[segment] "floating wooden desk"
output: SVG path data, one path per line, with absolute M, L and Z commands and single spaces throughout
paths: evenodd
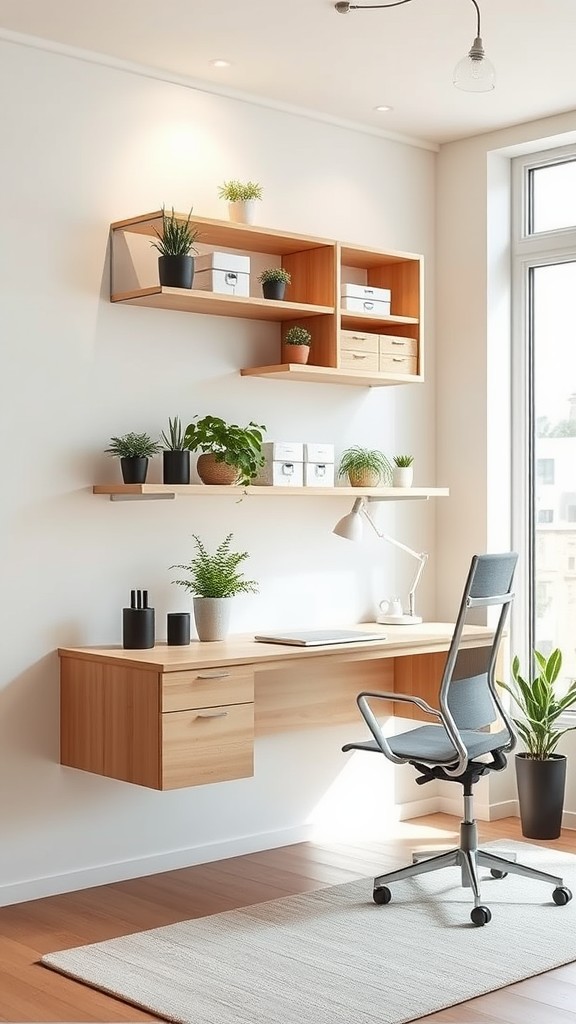
M 352 722 L 363 732 L 355 696 L 363 689 L 386 690 L 417 695 L 437 706 L 438 685 L 453 631 L 453 624 L 435 623 L 398 627 L 365 623 L 351 627 L 383 632 L 383 640 L 306 648 L 256 642 L 251 636 L 238 636 L 214 643 L 193 642 L 186 647 L 171 647 L 161 644 L 150 650 L 125 650 L 121 648 L 63 648 L 58 651 L 61 661 L 61 764 L 154 789 L 174 789 L 253 776 L 254 737 L 276 732 Z M 486 627 L 469 626 L 465 628 L 463 646 L 474 649 L 491 643 L 493 631 Z M 402 717 L 425 718 L 419 710 L 403 704 Z

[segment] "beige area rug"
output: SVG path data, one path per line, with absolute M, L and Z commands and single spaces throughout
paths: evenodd
M 167 1019 L 188 1024 L 399 1024 L 576 960 L 576 898 L 564 908 L 552 903 L 552 887 L 509 875 L 501 880 L 483 878 L 482 897 L 493 913 L 491 924 L 476 929 L 470 922 L 470 891 L 459 888 L 460 870 L 454 868 L 393 884 L 391 904 L 379 907 L 372 903 L 370 878 L 43 956 L 42 964 Z M 519 860 L 564 877 L 566 883 L 576 894 L 576 857 L 526 844 L 497 842 L 490 848 L 517 850 Z

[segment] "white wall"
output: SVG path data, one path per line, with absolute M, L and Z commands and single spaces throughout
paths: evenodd
M 457 608 L 463 579 L 474 552 L 504 550 L 510 546 L 510 243 L 510 160 L 514 155 L 571 143 L 576 129 L 576 111 L 443 146 L 438 157 L 437 204 L 438 241 L 437 254 L 437 473 L 451 488 L 450 502 L 438 503 L 437 562 L 437 613 L 440 618 L 452 619 Z M 509 812 L 515 797 L 513 765 L 502 775 L 490 775 L 490 801 L 494 814 Z M 562 750 L 570 756 L 566 804 L 566 824 L 576 825 L 576 743 L 573 735 L 563 740 Z
M 170 416 L 211 413 L 242 422 L 265 422 L 271 439 L 335 441 L 339 451 L 353 442 L 416 454 L 415 483 L 445 484 L 435 471 L 434 334 L 435 155 L 431 152 L 64 56 L 2 42 L 0 48 L 1 224 L 2 351 L 0 369 L 0 410 L 3 438 L 1 555 L 0 772 L 2 823 L 0 866 L 4 902 L 296 839 L 346 768 L 340 746 L 351 730 L 335 729 L 258 741 L 255 779 L 160 794 L 59 766 L 57 646 L 120 643 L 120 611 L 133 587 L 149 588 L 161 639 L 167 611 L 187 607 L 167 568 L 192 556 L 191 532 L 213 545 L 232 529 L 236 545 L 252 555 L 246 567 L 260 582 L 260 595 L 237 600 L 233 630 L 360 621 L 373 616 L 377 598 L 403 590 L 413 571 L 413 562 L 369 537 L 361 550 L 331 535 L 332 524 L 349 509 L 348 501 L 183 499 L 170 503 L 117 504 L 91 495 L 91 483 L 118 478 L 118 466 L 102 454 L 110 436 L 134 430 L 158 435 Z M 240 378 L 238 368 L 263 362 L 278 328 L 254 322 L 113 305 L 108 302 L 108 223 L 161 207 L 161 203 L 207 216 L 227 216 L 216 189 L 225 177 L 257 178 L 263 185 L 262 222 L 269 227 L 424 253 L 427 261 L 428 379 L 424 386 L 372 390 Z M 412 546 L 434 551 L 436 505 L 432 502 L 390 506 L 382 512 L 382 525 Z M 426 617 L 434 616 L 436 559 L 431 557 L 421 589 L 420 608 Z M 156 464 L 149 479 L 161 478 Z

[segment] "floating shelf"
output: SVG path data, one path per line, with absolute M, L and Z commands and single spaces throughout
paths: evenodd
M 311 304 L 273 301 L 254 297 L 240 297 L 190 289 L 184 289 L 155 286 L 153 287 L 112 294 L 111 301 L 120 303 L 230 317 L 277 322 L 304 317 L 334 314 L 334 307 Z
M 275 379 L 319 383 L 339 384 L 375 387 L 393 386 L 405 383 L 410 384 L 424 379 L 414 375 L 383 373 L 372 371 L 351 370 L 305 364 L 280 364 L 267 366 L 244 368 L 239 372 L 244 376 L 255 376 Z
M 390 487 L 378 488 L 367 488 L 344 486 L 331 488 L 321 487 L 231 486 L 225 485 L 185 484 L 177 485 L 156 483 L 134 484 L 119 484 L 98 484 L 93 486 L 93 493 L 99 495 L 108 495 L 112 501 L 127 500 L 150 500 L 173 499 L 179 496 L 262 497 L 299 497 L 348 498 L 353 499 L 366 496 L 373 497 L 388 501 L 403 500 L 425 500 L 432 497 L 449 497 L 449 488 L 425 488 L 421 487 L 399 488 Z

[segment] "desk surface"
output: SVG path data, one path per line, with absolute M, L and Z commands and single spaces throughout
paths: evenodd
M 233 635 L 224 641 L 206 642 L 192 641 L 188 646 L 170 647 L 162 643 L 148 650 L 125 650 L 119 646 L 59 648 L 59 657 L 95 661 L 103 660 L 109 663 L 165 673 L 228 665 L 252 665 L 256 668 L 279 668 L 290 665 L 301 659 L 332 659 L 339 662 L 350 660 L 357 661 L 447 651 L 452 637 L 454 623 L 427 623 L 405 626 L 394 626 L 371 623 L 362 623 L 339 628 L 362 629 L 382 633 L 382 640 L 326 645 L 319 647 L 302 647 L 254 641 L 253 634 Z M 462 646 L 476 647 L 489 644 L 495 634 L 491 628 L 480 626 L 465 626 Z

